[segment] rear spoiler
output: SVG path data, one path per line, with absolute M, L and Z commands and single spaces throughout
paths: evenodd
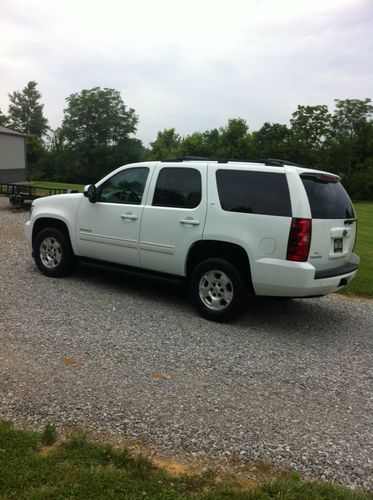
M 316 181 L 328 183 L 330 182 L 332 183 L 336 183 L 341 181 L 341 179 L 338 175 L 329 173 L 319 172 L 305 172 L 300 174 L 302 178 L 303 177 L 306 177 L 315 179 Z

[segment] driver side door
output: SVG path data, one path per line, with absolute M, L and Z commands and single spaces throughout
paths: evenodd
M 140 267 L 139 254 L 139 240 L 140 226 L 143 209 L 143 202 L 146 198 L 148 186 L 149 167 L 130 167 L 115 174 L 100 185 L 97 189 L 97 203 L 91 203 L 85 196 L 80 205 L 77 218 L 76 237 L 80 256 L 126 265 Z

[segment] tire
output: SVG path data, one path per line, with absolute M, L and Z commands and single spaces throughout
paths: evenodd
M 75 257 L 69 240 L 60 230 L 53 228 L 45 228 L 38 233 L 35 239 L 33 247 L 34 253 L 34 258 L 37 266 L 44 275 L 51 277 L 60 277 L 68 275 L 73 269 L 75 261 Z
M 201 316 L 212 321 L 221 322 L 227 321 L 236 317 L 242 312 L 247 300 L 248 292 L 243 279 L 238 269 L 228 261 L 220 258 L 211 258 L 203 261 L 195 267 L 191 274 L 189 282 L 189 294 L 191 299 Z

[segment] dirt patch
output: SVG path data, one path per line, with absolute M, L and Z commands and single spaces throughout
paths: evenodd
M 176 377 L 172 376 L 165 375 L 159 372 L 154 372 L 151 374 L 151 378 L 154 380 L 161 381 L 173 381 L 176 379 L 174 378 Z
M 62 362 L 65 366 L 72 367 L 84 367 L 84 363 L 82 361 L 78 360 L 73 357 L 69 357 L 65 358 L 62 358 Z

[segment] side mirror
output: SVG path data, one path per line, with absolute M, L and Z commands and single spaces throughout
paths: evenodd
M 83 195 L 88 198 L 91 203 L 95 203 L 97 199 L 97 192 L 96 188 L 94 184 L 89 184 L 91 185 L 86 185 L 83 192 Z

